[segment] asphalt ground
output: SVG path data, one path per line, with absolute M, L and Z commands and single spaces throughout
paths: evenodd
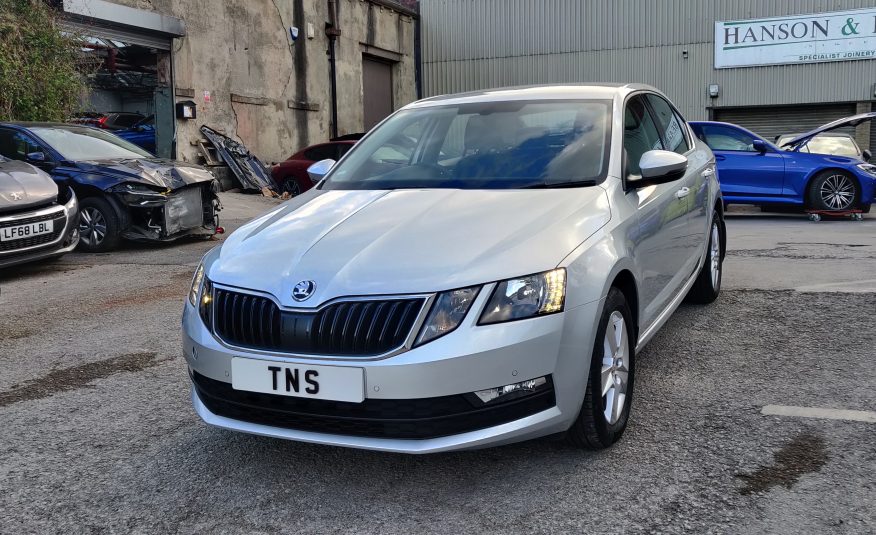
M 729 246 L 723 295 L 712 306 L 682 306 L 639 357 L 633 410 L 627 434 L 612 449 L 594 454 L 546 439 L 492 449 L 425 456 L 408 456 L 302 444 L 223 431 L 204 425 L 191 410 L 188 379 L 180 352 L 179 315 L 193 269 L 213 242 L 193 241 L 157 246 L 132 245 L 106 255 L 71 254 L 57 261 L 0 272 L 0 533 L 505 533 L 518 532 L 643 533 L 875 533 L 876 524 L 876 422 L 763 415 L 769 404 L 876 412 L 876 219 L 812 223 L 799 215 L 772 216 L 749 212 L 728 215 Z M 266 199 L 228 195 L 224 223 L 229 230 L 272 205 Z

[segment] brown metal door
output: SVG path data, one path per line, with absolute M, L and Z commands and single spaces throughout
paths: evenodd
M 387 63 L 363 57 L 363 87 L 364 125 L 365 131 L 369 130 L 393 111 L 392 88 L 392 65 Z

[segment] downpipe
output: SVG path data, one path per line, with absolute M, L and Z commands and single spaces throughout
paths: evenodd
M 326 25 L 325 33 L 329 40 L 330 85 L 331 91 L 331 138 L 338 138 L 337 84 L 336 65 L 336 40 L 341 35 L 341 31 L 338 25 L 337 14 L 337 4 L 336 0 L 328 0 L 329 21 Z

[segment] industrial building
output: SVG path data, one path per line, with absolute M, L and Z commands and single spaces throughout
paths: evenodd
M 65 29 L 84 37 L 83 53 L 98 59 L 84 64 L 98 66 L 86 73 L 91 89 L 84 99 L 83 111 L 154 113 L 157 155 L 197 162 L 202 161 L 200 125 L 207 125 L 239 141 L 266 162 L 279 161 L 301 148 L 335 136 L 365 131 L 398 107 L 416 99 L 416 63 L 414 54 L 416 11 L 399 0 L 238 0 L 203 2 L 185 0 L 57 0 L 57 7 L 63 13 Z
M 557 82 L 644 82 L 663 90 L 678 106 L 688 120 L 720 120 L 740 124 L 771 140 L 781 134 L 802 132 L 836 118 L 872 110 L 876 91 L 876 8 L 870 0 L 420 0 L 423 83 L 425 96 L 494 87 Z M 876 129 L 867 123 L 852 131 L 861 147 L 876 151 Z

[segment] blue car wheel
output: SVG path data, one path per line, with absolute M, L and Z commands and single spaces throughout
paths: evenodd
M 849 210 L 857 206 L 860 195 L 858 183 L 853 177 L 841 171 L 835 170 L 827 170 L 817 175 L 810 184 L 808 191 L 808 198 L 810 206 L 816 210 L 835 211 Z

